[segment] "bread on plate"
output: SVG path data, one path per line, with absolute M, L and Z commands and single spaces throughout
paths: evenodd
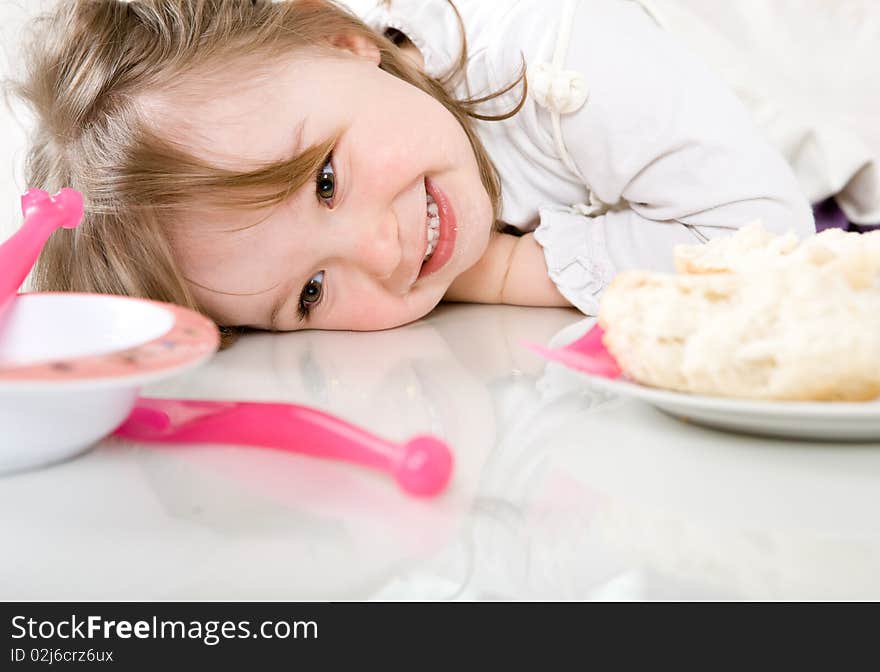
M 628 377 L 643 384 L 678 391 L 717 396 L 772 400 L 861 401 L 880 398 L 880 231 L 863 234 L 829 230 L 800 241 L 793 235 L 773 235 L 758 222 L 748 225 L 731 236 L 710 241 L 704 245 L 677 246 L 674 252 L 676 274 L 633 271 L 620 274 L 605 291 L 601 302 L 599 322 L 605 331 L 604 342 Z

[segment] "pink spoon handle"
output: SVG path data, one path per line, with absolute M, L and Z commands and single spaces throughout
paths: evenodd
M 83 214 L 83 200 L 80 193 L 72 189 L 64 188 L 53 197 L 43 190 L 31 189 L 20 198 L 25 219 L 19 230 L 0 246 L 0 307 L 5 306 L 16 293 L 32 268 L 41 250 L 53 232 L 60 227 L 75 228 L 80 224 Z
M 452 468 L 452 455 L 445 443 L 429 435 L 416 436 L 402 445 L 383 439 L 330 414 L 309 407 L 285 403 L 229 402 L 140 398 L 128 419 L 113 433 L 117 436 L 140 441 L 168 443 L 211 443 L 247 445 L 286 450 L 318 457 L 341 460 L 388 472 L 407 493 L 419 496 L 431 496 L 440 493 L 448 483 Z
M 548 359 L 560 362 L 573 369 L 597 376 L 613 379 L 620 377 L 622 372 L 620 367 L 613 355 L 608 351 L 603 342 L 604 331 L 597 323 L 586 334 L 576 341 L 562 348 L 552 349 L 536 343 L 524 342 L 523 345 Z

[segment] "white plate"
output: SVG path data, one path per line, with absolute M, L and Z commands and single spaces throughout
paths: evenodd
M 673 416 L 694 423 L 722 429 L 754 434 L 812 440 L 841 441 L 880 441 L 880 401 L 864 402 L 795 402 L 746 400 L 686 394 L 648 387 L 623 379 L 612 380 L 579 372 L 595 388 L 640 399 Z

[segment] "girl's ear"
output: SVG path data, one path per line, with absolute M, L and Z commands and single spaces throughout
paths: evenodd
M 362 35 L 347 32 L 343 32 L 332 36 L 327 40 L 334 48 L 341 49 L 372 62 L 377 66 L 380 62 L 380 54 L 378 46 L 370 39 Z

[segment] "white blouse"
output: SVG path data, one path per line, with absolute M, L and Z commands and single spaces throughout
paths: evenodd
M 550 276 L 564 296 L 586 314 L 596 314 L 600 293 L 618 271 L 635 268 L 671 271 L 673 245 L 706 240 L 761 218 L 768 229 L 805 235 L 815 231 L 811 208 L 788 162 L 762 135 L 744 105 L 714 72 L 658 22 L 663 20 L 645 4 L 629 0 L 589 0 L 558 2 L 539 0 L 454 0 L 465 27 L 468 53 L 467 80 L 459 83 L 457 94 L 477 96 L 498 90 L 517 78 L 524 58 L 528 68 L 529 97 L 520 112 L 503 122 L 477 122 L 477 131 L 499 173 L 502 189 L 502 220 L 522 231 L 532 231 L 543 248 Z M 394 28 L 404 33 L 422 53 L 428 75 L 441 76 L 455 65 L 463 43 L 455 11 L 446 0 L 384 0 L 362 13 L 365 21 L 377 30 Z M 521 97 L 518 88 L 483 106 L 485 114 L 511 110 Z

